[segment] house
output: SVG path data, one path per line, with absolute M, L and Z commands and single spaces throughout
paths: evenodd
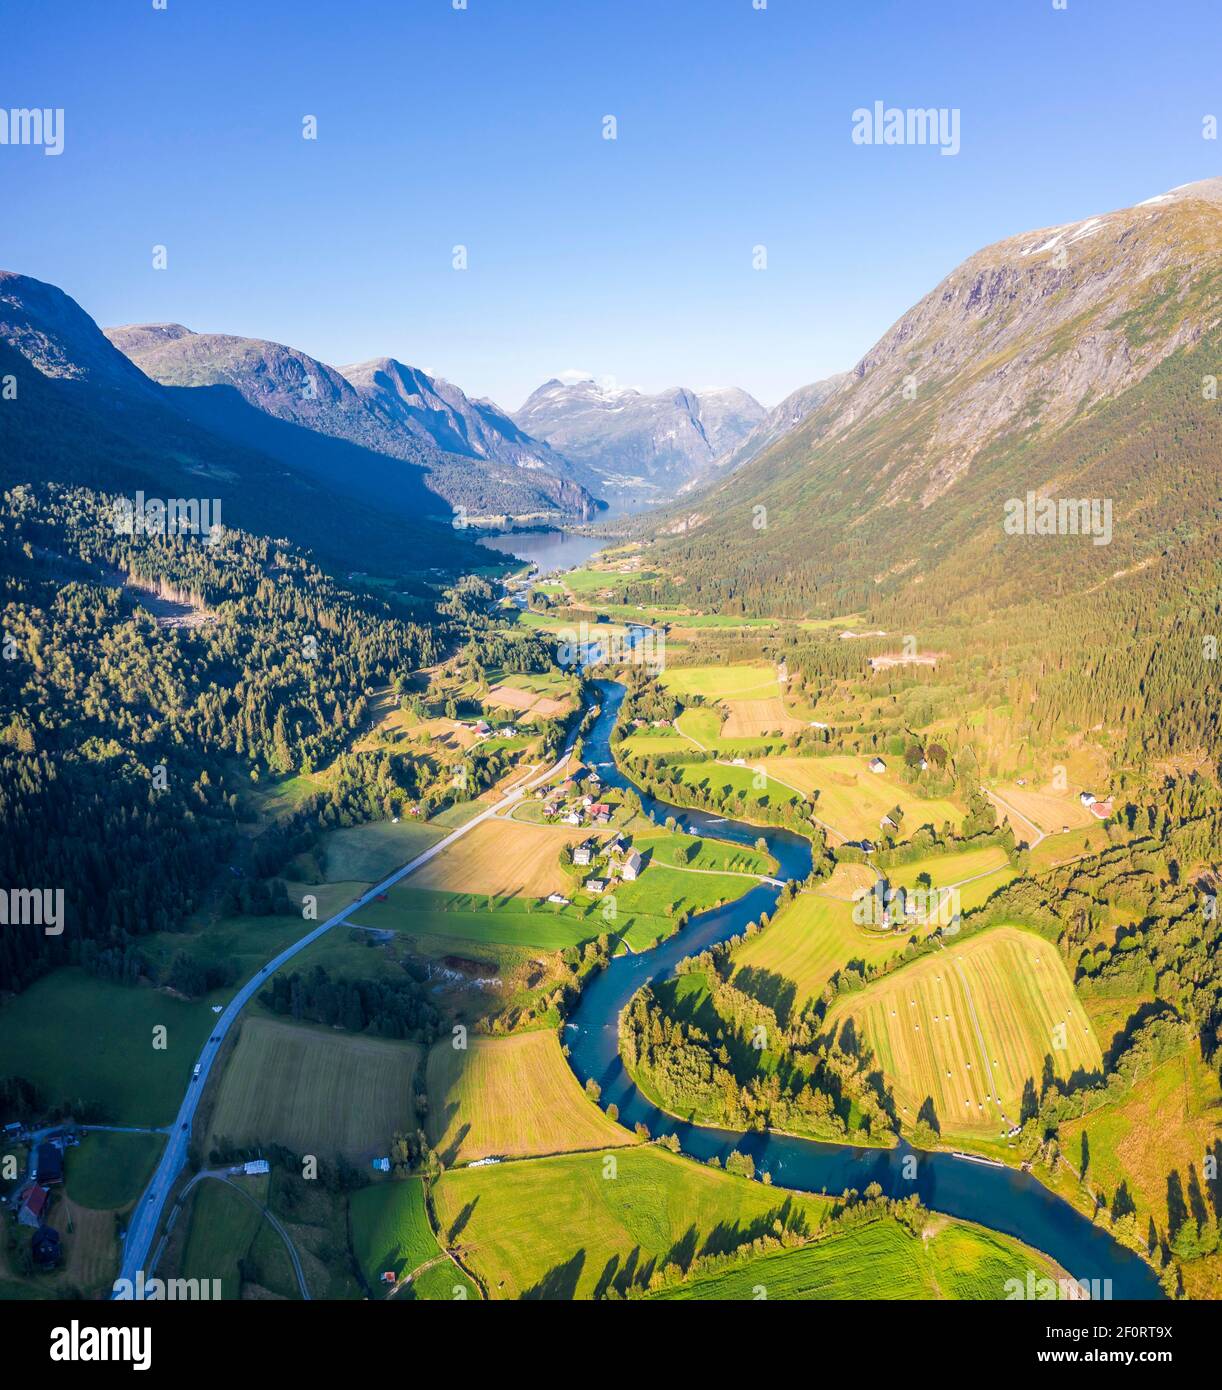
M 390 1285 L 394 1285 L 397 1281 L 397 1277 L 394 1270 L 386 1270 L 379 1276 L 382 1283 Z
M 580 866 L 588 866 L 592 861 L 593 853 L 591 845 L 587 843 L 576 845 L 573 851 L 573 864 Z
M 1097 799 L 1091 804 L 1089 809 L 1099 820 L 1105 820 L 1110 817 L 1113 811 L 1113 802 L 1111 798 Z
M 1093 793 L 1083 790 L 1078 797 L 1083 806 L 1089 808 L 1094 805 L 1096 798 Z
M 59 1264 L 61 1253 L 60 1233 L 49 1226 L 40 1226 L 31 1239 L 31 1254 L 35 1264 L 45 1269 Z
M 898 828 L 896 823 L 888 813 L 880 819 L 879 825 L 881 830 L 893 830 Z
M 56 1144 L 48 1142 L 38 1145 L 35 1169 L 35 1182 L 46 1185 L 63 1182 L 63 1152 Z
M 929 764 L 927 759 L 923 756 L 919 760 L 918 765 L 920 770 L 924 771 L 928 770 Z
M 485 720 L 479 719 L 472 726 L 477 735 L 486 736 L 491 733 L 491 729 Z
M 605 803 L 591 803 L 590 812 L 596 824 L 604 824 L 609 823 L 611 815 L 611 809 L 609 805 Z
M 586 881 L 584 886 L 587 891 L 593 894 L 600 894 L 604 892 L 607 885 L 605 880 L 597 878 L 591 878 Z
M 582 816 L 580 812 L 576 810 L 572 810 L 562 817 L 562 823 L 579 827 L 582 823 Z
M 638 878 L 642 868 L 642 858 L 638 851 L 633 850 L 624 859 L 621 870 L 623 878 L 628 882 Z
M 873 773 L 880 774 L 886 771 L 886 764 L 881 758 L 876 756 L 871 759 L 868 764 L 869 770 Z
M 570 899 L 557 892 L 550 893 L 545 901 L 561 906 L 565 906 L 570 905 Z
M 543 812 L 545 816 L 553 817 L 559 814 L 561 808 L 559 803 L 555 801 L 547 801 L 543 807 Z
M 18 1211 L 18 1219 L 21 1224 L 36 1228 L 40 1226 L 48 1207 L 49 1193 L 46 1188 L 33 1182 L 21 1195 Z

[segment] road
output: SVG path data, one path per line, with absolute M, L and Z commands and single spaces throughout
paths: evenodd
M 149 1185 L 136 1205 L 125 1238 L 120 1277 L 134 1283 L 143 1269 L 167 1200 L 186 1162 L 191 1124 L 209 1074 L 229 1032 L 247 1003 L 263 988 L 272 974 L 325 934 L 437 856 L 478 825 L 515 804 L 529 790 L 549 780 L 561 770 L 577 738 L 575 729 L 555 764 L 523 784 L 429 848 L 275 956 L 238 990 L 216 1023 L 198 1058 L 199 1075 L 190 1082 L 170 1132 L 165 1149 Z

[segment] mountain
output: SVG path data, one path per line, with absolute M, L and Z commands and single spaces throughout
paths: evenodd
M 757 456 L 798 425 L 850 379 L 850 373 L 841 373 L 797 389 L 764 415 L 733 450 L 717 460 L 714 468 L 726 473 L 732 473 Z M 713 479 L 705 478 L 700 483 Z
M 338 369 L 373 411 L 417 438 L 450 453 L 539 475 L 531 481 L 545 489 L 559 507 L 585 519 L 594 513 L 595 501 L 582 484 L 581 472 L 544 442 L 532 438 L 492 401 L 469 398 L 458 386 L 387 357 Z
M 0 381 L 12 380 L 12 399 L 4 399 L 0 449 L 0 479 L 4 486 L 49 481 L 83 485 L 114 494 L 142 490 L 150 497 L 216 497 L 221 501 L 223 522 L 266 536 L 289 536 L 338 568 L 377 564 L 393 572 L 467 568 L 487 557 L 448 527 L 423 522 L 428 494 L 420 487 L 413 499 L 366 498 L 349 486 L 337 465 L 328 481 L 295 460 L 285 437 L 277 436 L 269 449 L 228 437 L 202 423 L 203 412 L 181 408 L 197 393 L 161 387 L 110 342 L 87 313 L 58 287 L 12 272 L 0 272 Z M 240 408 L 272 430 L 288 431 L 307 443 L 315 436 L 263 416 L 224 388 Z M 391 462 L 364 450 L 343 444 L 347 466 Z M 167 327 L 158 334 L 170 341 L 175 330 Z M 232 401 L 217 414 L 233 413 Z
M 445 521 L 461 509 L 472 522 L 506 515 L 521 520 L 587 519 L 596 509 L 595 499 L 571 477 L 550 471 L 547 460 L 506 420 L 517 439 L 517 456 L 507 442 L 498 452 L 481 450 L 480 443 L 494 436 L 493 408 L 481 430 L 464 433 L 458 421 L 476 419 L 477 409 L 457 388 L 448 387 L 446 409 L 432 409 L 444 399 L 431 380 L 419 372 L 415 387 L 428 383 L 428 399 L 405 390 L 413 371 L 387 359 L 350 369 L 355 379 L 297 349 L 265 340 L 194 332 L 178 324 L 148 324 L 107 329 L 111 342 L 159 384 L 185 392 L 179 407 L 232 440 L 274 450 L 280 438 L 290 452 L 279 456 L 301 460 L 301 438 L 271 434 L 236 400 L 273 419 L 383 457 L 380 464 L 366 456 L 365 493 L 376 476 L 378 493 L 389 490 Z M 321 477 L 351 477 L 352 460 L 307 442 L 305 464 Z M 387 468 L 386 459 L 409 467 Z
M 766 415 L 764 408 L 747 393 L 732 387 L 695 393 L 684 387 L 650 396 L 634 389 L 602 386 L 590 378 L 563 381 L 554 377 L 536 390 L 513 416 L 518 425 L 588 470 L 598 479 L 602 490 L 622 502 L 646 504 L 673 496 L 680 488 L 705 475 L 721 457 L 732 451 Z
M 847 612 L 865 606 L 966 612 L 1055 593 L 1085 592 L 1158 564 L 1183 545 L 1202 545 L 1218 532 L 1217 483 L 1222 456 L 1222 414 L 1208 391 L 1222 356 L 1222 179 L 1209 179 L 1115 212 L 1006 239 L 971 256 L 901 318 L 805 420 L 734 473 L 664 516 L 658 556 L 704 604 L 756 610 Z M 1010 533 L 1007 506 L 1030 493 L 1057 501 L 1092 500 L 1110 516 L 1108 537 Z

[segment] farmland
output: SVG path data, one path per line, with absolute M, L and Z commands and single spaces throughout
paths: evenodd
M 647 1283 L 650 1273 L 664 1263 L 731 1248 L 769 1229 L 785 1205 L 808 1230 L 815 1229 L 827 1205 L 825 1199 L 773 1189 L 699 1165 L 651 1145 L 614 1151 L 528 1160 L 484 1168 L 451 1170 L 434 1189 L 438 1220 L 450 1243 L 496 1298 L 591 1298 L 613 1286 Z
M 849 839 L 878 838 L 881 818 L 898 805 L 904 814 L 897 838 L 906 838 L 925 824 L 939 829 L 945 821 L 957 826 L 964 812 L 948 799 L 920 797 L 888 771 L 879 775 L 869 771 L 867 756 L 834 755 L 823 757 L 766 757 L 761 764 L 769 777 L 807 797 L 816 791 L 815 815 Z
M 1000 785 L 996 788 L 998 796 L 1018 813 L 1019 818 L 1014 826 L 1016 837 L 1029 840 L 1031 823 L 1047 835 L 1059 832 L 1066 826 L 1071 830 L 1099 824 L 1097 818 L 1080 802 L 1077 789 L 1065 788 L 1058 791 L 1050 784 L 1039 789 L 1018 786 L 1012 783 Z M 1013 816 L 1006 816 L 1006 806 L 998 806 L 999 817 L 1014 820 Z
M 708 701 L 744 699 L 757 700 L 780 699 L 781 690 L 775 667 L 767 662 L 738 665 L 695 665 L 687 667 L 669 666 L 660 677 L 660 684 L 680 698 L 697 694 Z
M 666 1300 L 758 1300 L 761 1288 L 768 1300 L 855 1300 L 1004 1299 L 1006 1279 L 1026 1279 L 1027 1270 L 1035 1269 L 1037 1277 L 1056 1277 L 1054 1263 L 1014 1240 L 964 1223 L 934 1219 L 924 1236 L 914 1236 L 894 1219 L 886 1218 L 862 1228 L 834 1233 L 799 1249 L 766 1255 L 656 1291 L 649 1297 Z
M 408 1043 L 385 1041 L 251 1017 L 244 1022 L 239 1042 L 227 1065 L 211 1120 L 208 1147 L 222 1137 L 236 1144 L 280 1143 L 293 1151 L 364 1156 L 386 1152 L 393 1132 L 413 1127 L 412 1081 L 421 1055 L 418 1048 Z
M 264 1200 L 268 1184 L 266 1177 L 243 1181 L 246 1185 L 240 1191 L 225 1181 L 205 1181 L 198 1183 L 191 1194 L 186 1243 L 182 1258 L 181 1277 L 202 1281 L 221 1280 L 221 1296 L 227 1300 L 240 1297 L 242 1279 L 239 1267 L 256 1236 L 263 1219 L 259 1207 L 247 1199 L 245 1192 L 258 1201 Z
M 877 965 L 902 951 L 909 933 L 886 933 L 868 930 L 853 923 L 853 903 L 817 892 L 803 892 L 781 910 L 764 930 L 746 941 L 734 954 L 735 984 L 752 993 L 784 1016 L 820 995 L 829 980 L 841 970 L 859 963 Z
M 766 698 L 725 701 L 728 716 L 719 734 L 723 741 L 745 740 L 763 738 L 775 733 L 788 736 L 803 732 L 808 726 L 807 720 L 797 718 L 787 710 L 783 701 L 778 695 Z
M 928 882 L 935 889 L 958 885 L 960 911 L 968 912 L 983 904 L 993 893 L 1013 880 L 1015 875 L 1004 849 L 995 844 L 959 853 L 929 856 L 885 869 L 885 873 L 893 887 L 917 888 L 922 875 L 928 875 Z
M 384 1291 L 380 1275 L 392 1270 L 399 1279 L 436 1260 L 441 1276 L 414 1290 L 415 1297 L 453 1298 L 453 1285 L 463 1287 L 468 1298 L 479 1298 L 478 1290 L 442 1251 L 429 1223 L 423 1181 L 419 1178 L 380 1182 L 354 1193 L 349 1202 L 352 1250 L 370 1288 Z
M 76 967 L 63 968 L 43 977 L 0 1007 L 0 1056 L 21 1060 L 21 1073 L 41 1088 L 53 1104 L 85 1098 L 102 1108 L 109 1122 L 141 1125 L 167 1124 L 173 1119 L 190 1078 L 193 1063 L 214 1021 L 205 1001 L 185 1001 L 148 987 L 130 987 L 95 978 Z M 154 1027 L 166 1028 L 166 1048 L 154 1047 Z M 71 1020 L 71 1027 L 47 1027 L 48 1018 Z
M 491 894 L 500 897 L 545 898 L 551 893 L 572 890 L 572 880 L 559 865 L 561 847 L 590 840 L 592 832 L 582 828 L 532 824 L 504 817 L 484 822 L 417 871 L 410 881 L 415 889 L 463 893 Z
M 447 1168 L 493 1155 L 519 1157 L 632 1144 L 634 1136 L 611 1120 L 584 1095 L 552 1032 L 531 1032 L 503 1038 L 471 1038 L 466 1049 L 456 1049 L 447 1038 L 430 1050 L 426 1069 L 429 1103 L 427 1126 L 429 1140 Z
M 943 1134 L 996 1135 L 1000 1128 L 1017 1122 L 1025 1084 L 1038 1085 L 1047 1060 L 1058 1077 L 1097 1073 L 1102 1066 L 1099 1044 L 1056 949 L 1043 939 L 1014 927 L 992 928 L 905 967 L 838 1003 L 828 1015 L 828 1029 L 841 1034 L 848 1023 L 873 1052 L 895 1097 L 901 1119 L 911 1126 L 928 1100 Z
M 330 882 L 376 883 L 442 838 L 442 831 L 434 827 L 405 821 L 398 824 L 384 820 L 332 831 L 324 840 L 326 878 Z
M 83 1135 L 79 1146 L 68 1150 L 65 1168 L 65 1189 L 77 1205 L 97 1210 L 121 1210 L 133 1202 L 144 1188 L 160 1156 L 165 1140 L 161 1134 L 93 1132 Z

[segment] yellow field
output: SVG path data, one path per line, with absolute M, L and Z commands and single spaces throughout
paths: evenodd
M 968 912 L 983 904 L 991 895 L 1016 877 L 1005 852 L 1000 846 L 993 845 L 958 853 L 930 856 L 902 865 L 893 866 L 885 870 L 889 882 L 895 887 L 915 888 L 921 873 L 928 873 L 933 889 L 958 886 L 959 911 Z
M 1038 789 L 1003 783 L 996 788 L 997 794 L 1022 817 L 1012 826 L 1020 839 L 1030 839 L 1030 823 L 1046 834 L 1059 833 L 1065 825 L 1072 829 L 1101 824 L 1079 800 L 1079 787 L 1056 792 L 1050 784 Z M 999 818 L 1015 822 L 1015 817 L 1006 814 L 1006 807 L 997 806 Z
M 876 874 L 869 865 L 846 862 L 841 862 L 836 865 L 830 878 L 821 884 L 817 890 L 819 895 L 852 902 L 862 890 L 871 888 L 876 881 Z
M 560 867 L 559 857 L 562 846 L 592 839 L 590 828 L 552 826 L 498 818 L 482 823 L 415 873 L 407 882 L 411 888 L 461 893 L 474 893 L 542 898 L 553 892 L 570 893 L 574 882 Z
M 221 1136 L 238 1144 L 280 1143 L 299 1153 L 341 1154 L 364 1157 L 387 1153 L 393 1131 L 414 1129 L 413 1080 L 421 1054 L 417 1045 L 323 1031 L 256 1017 L 244 1020 L 239 1042 L 226 1068 L 211 1119 L 205 1151 Z
M 835 755 L 824 757 L 794 758 L 764 758 L 761 763 L 769 776 L 807 796 L 816 789 L 819 793 L 813 814 L 850 839 L 878 839 L 881 819 L 898 804 L 905 814 L 896 838 L 905 839 L 927 823 L 938 829 L 947 821 L 958 828 L 964 813 L 947 799 L 922 799 L 888 773 L 874 774 L 868 770 L 868 757 L 859 755 Z
M 724 702 L 729 713 L 721 732 L 721 738 L 729 740 L 763 737 L 776 731 L 788 735 L 804 731 L 808 726 L 806 721 L 796 718 L 786 710 L 783 700 L 779 696 L 765 699 L 731 700 Z
M 735 952 L 735 985 L 746 988 L 784 1015 L 820 994 L 835 972 L 853 963 L 879 964 L 900 951 L 911 933 L 886 934 L 861 928 L 853 920 L 853 905 L 848 899 L 831 897 L 822 892 L 803 893 L 779 911 L 769 926 Z
M 558 699 L 529 690 L 502 683 L 491 688 L 485 698 L 485 704 L 506 708 L 528 715 L 532 718 L 547 719 L 556 717 L 573 706 L 568 696 Z
M 1008 926 L 992 929 L 906 967 L 843 1001 L 828 1014 L 828 1026 L 838 1033 L 849 1020 L 874 1053 L 899 1106 L 901 1119 L 912 1125 L 926 1099 L 931 1099 L 943 1133 L 990 1135 L 1017 1121 L 1024 1084 L 1030 1079 L 1038 1089 L 1047 1057 L 1059 1077 L 1101 1069 L 1101 1049 L 1056 948 L 1032 933 Z
M 587 1098 L 568 1065 L 553 1032 L 535 1032 L 499 1038 L 471 1038 L 467 1050 L 456 1050 L 447 1038 L 431 1049 L 426 1066 L 429 1106 L 427 1128 L 430 1142 L 448 1167 L 490 1156 L 520 1157 L 626 1145 L 636 1142 L 633 1135 L 613 1121 Z

